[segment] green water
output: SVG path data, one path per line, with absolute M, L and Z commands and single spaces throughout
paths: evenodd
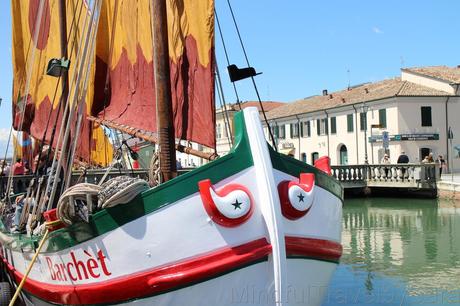
M 460 305 L 460 203 L 446 202 L 424 199 L 407 199 L 373 198 L 371 199 L 351 199 L 345 201 L 343 213 L 343 230 L 342 239 L 344 250 L 340 265 L 333 277 L 323 305 Z

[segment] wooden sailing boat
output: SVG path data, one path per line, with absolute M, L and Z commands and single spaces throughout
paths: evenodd
M 314 167 L 273 151 L 266 142 L 257 110 L 249 108 L 235 115 L 235 142 L 230 153 L 190 172 L 174 178 L 174 158 L 163 158 L 166 182 L 145 191 L 126 203 L 94 212 L 87 222 L 78 222 L 50 232 L 26 280 L 21 295 L 26 304 L 37 305 L 129 304 L 144 305 L 298 305 L 319 305 L 329 280 L 340 257 L 341 212 L 343 193 L 341 185 L 330 176 L 328 158 L 323 159 Z M 95 66 L 88 76 L 96 86 L 83 94 L 84 110 L 99 122 L 130 129 L 142 130 L 143 135 L 160 138 L 161 150 L 171 152 L 174 144 L 167 135 L 174 129 L 177 139 L 188 139 L 212 147 L 214 143 L 213 60 L 213 1 L 176 0 L 167 2 L 168 48 L 152 51 L 149 46 L 150 12 L 166 12 L 164 1 L 118 1 L 101 1 L 98 9 L 87 13 L 100 18 L 97 39 Z M 23 279 L 41 240 L 41 235 L 10 234 L 5 227 L 0 234 L 2 266 L 9 281 L 15 286 Z M 47 82 L 39 77 L 32 82 L 27 104 L 22 110 L 26 118 L 33 118 L 24 126 L 35 135 L 43 135 L 40 118 L 44 108 L 54 118 L 62 116 L 38 86 Z M 97 159 L 96 145 L 84 146 L 100 140 L 94 127 L 85 120 L 79 133 L 86 138 L 75 150 L 80 159 Z M 13 1 L 14 12 L 35 12 L 48 18 L 50 32 L 57 0 L 39 0 L 26 4 Z M 154 125 L 166 113 L 164 109 L 155 115 L 153 109 L 167 107 L 172 110 L 174 125 Z M 165 38 L 158 33 L 167 21 L 158 16 L 152 20 L 156 43 Z M 169 56 L 170 77 L 166 77 L 155 65 L 166 67 L 162 54 Z M 39 50 L 46 50 L 47 43 L 32 39 Z M 158 106 L 171 92 L 173 104 Z M 67 12 L 78 12 L 77 6 L 67 3 Z M 51 135 L 45 134 L 45 140 L 52 144 Z M 39 19 L 42 27 L 47 25 L 47 19 Z M 27 107 L 34 110 L 34 117 L 27 113 Z M 70 80 L 69 91 L 71 97 L 73 85 Z M 157 79 L 153 83 L 153 68 Z M 170 89 L 166 88 L 169 80 L 172 84 Z

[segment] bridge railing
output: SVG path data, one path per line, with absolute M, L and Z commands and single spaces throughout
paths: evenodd
M 435 163 L 426 163 L 422 164 L 374 164 L 348 165 L 332 166 L 332 176 L 343 183 L 359 185 L 373 183 L 382 183 L 382 185 L 395 183 L 414 184 L 432 184 L 439 180 L 439 166 Z

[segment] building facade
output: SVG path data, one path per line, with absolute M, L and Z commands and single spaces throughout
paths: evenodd
M 218 155 L 222 156 L 228 153 L 233 145 L 234 129 L 233 119 L 235 114 L 239 111 L 245 108 L 250 107 L 257 107 L 260 113 L 261 111 L 260 102 L 250 101 L 240 103 L 240 105 L 236 104 L 232 104 L 225 107 L 220 108 L 216 110 L 216 150 Z M 284 103 L 269 101 L 262 102 L 264 111 L 269 112 L 285 104 Z M 263 118 L 261 113 L 261 120 Z
M 294 157 L 312 164 L 320 156 L 328 155 L 333 165 L 359 164 L 368 163 L 376 164 L 380 163 L 385 153 L 389 155 L 391 163 L 396 163 L 399 155 L 404 151 L 409 157 L 410 162 L 419 162 L 431 152 L 436 157 L 442 155 L 451 170 L 460 171 L 460 92 L 460 67 L 435 66 L 431 67 L 402 69 L 400 77 L 373 83 L 367 83 L 351 87 L 341 91 L 329 93 L 325 90 L 323 94 L 286 104 L 273 110 L 268 113 L 270 127 L 275 136 L 278 151 L 285 153 L 294 153 Z M 268 128 L 264 127 L 268 139 Z

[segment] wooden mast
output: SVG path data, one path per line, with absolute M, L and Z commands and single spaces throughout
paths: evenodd
M 176 176 L 176 169 L 175 136 L 173 122 L 172 109 L 171 89 L 169 67 L 169 57 L 166 8 L 166 0 L 152 0 L 153 20 L 152 19 L 153 35 L 153 46 L 154 68 L 156 99 L 156 112 L 159 152 L 160 154 L 160 170 L 162 175 L 163 181 L 168 181 Z
M 67 36 L 67 28 L 66 5 L 66 0 L 61 0 L 58 2 L 59 8 L 59 13 L 60 35 L 61 58 L 68 59 Z M 63 115 L 67 116 L 66 117 L 63 122 L 67 122 L 68 118 L 68 113 L 66 114 L 64 110 L 68 95 L 69 89 L 68 71 L 65 68 L 61 73 L 62 90 L 60 100 L 60 104 L 57 115 L 55 115 L 59 117 L 59 112 L 62 108 Z M 54 140 L 54 135 L 56 128 L 54 124 L 51 138 L 50 149 L 51 150 L 53 144 L 52 143 Z M 64 157 L 68 157 L 67 148 L 63 150 Z M 65 166 L 63 174 L 65 178 L 67 173 L 67 168 Z

